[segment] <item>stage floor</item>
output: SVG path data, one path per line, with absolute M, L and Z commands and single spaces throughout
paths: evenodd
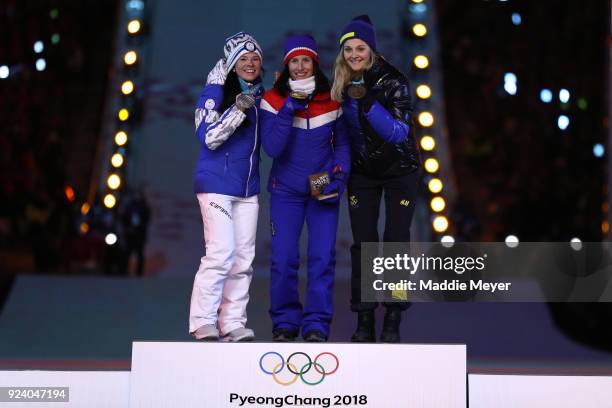
M 129 370 L 132 341 L 191 341 L 187 331 L 187 322 L 192 278 L 123 278 L 21 275 L 16 280 L 0 316 L 0 369 L 112 369 Z M 527 303 L 417 303 L 405 313 L 402 323 L 402 341 L 408 343 L 467 343 L 469 373 L 565 374 L 584 375 L 612 375 L 612 353 L 597 350 L 575 342 L 557 329 L 552 321 L 547 304 Z M 267 314 L 268 304 L 267 273 L 255 271 L 248 311 L 249 325 L 255 330 L 257 341 L 271 341 L 271 324 Z M 335 312 L 330 341 L 347 342 L 355 326 L 355 317 L 348 307 L 349 290 L 348 271 L 341 270 L 335 288 Z M 379 310 L 378 323 L 380 328 L 383 310 Z

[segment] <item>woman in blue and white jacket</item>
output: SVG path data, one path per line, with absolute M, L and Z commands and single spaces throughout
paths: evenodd
M 206 254 L 202 259 L 194 281 L 189 320 L 189 331 L 196 339 L 209 340 L 245 341 L 254 339 L 253 331 L 245 327 L 249 288 L 252 276 L 258 213 L 260 135 L 258 125 L 259 105 L 263 91 L 261 82 L 262 64 L 262 50 L 254 38 L 247 33 L 241 32 L 227 39 L 224 48 L 225 57 L 219 60 L 208 76 L 206 85 L 197 103 L 195 115 L 196 135 L 201 146 L 195 172 L 195 190 L 203 219 Z
M 308 36 L 296 36 L 286 39 L 285 46 L 284 68 L 272 90 L 265 93 L 261 106 L 262 143 L 265 151 L 274 159 L 269 181 L 272 244 L 270 294 L 270 314 L 273 324 L 273 341 L 293 341 L 300 331 L 306 341 L 319 342 L 327 340 L 333 313 L 333 289 L 335 270 L 335 245 L 340 201 L 350 169 L 350 146 L 339 103 L 331 100 L 329 82 L 319 68 L 317 46 L 313 38 Z M 304 306 L 300 303 L 298 289 L 299 239 L 305 222 L 308 229 L 308 279 Z M 309 176 L 321 172 L 328 172 L 331 182 L 323 192 L 324 196 L 336 192 L 338 196 L 320 200 L 311 196 Z

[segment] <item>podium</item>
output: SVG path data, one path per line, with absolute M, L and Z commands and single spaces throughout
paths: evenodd
M 232 407 L 351 407 L 398 408 L 402 407 L 461 408 L 466 407 L 466 345 L 348 344 L 336 343 L 178 343 L 137 342 L 133 344 L 130 408 L 193 407 L 227 408 Z
M 204 407 L 209 408 L 256 407 L 334 407 L 407 408 L 489 407 L 528 408 L 553 406 L 559 408 L 587 407 L 592 408 L 612 408 L 612 376 L 491 375 L 475 374 L 466 375 L 466 345 L 306 343 L 215 343 L 193 342 L 135 342 L 133 346 L 131 371 L 52 371 L 28 370 L 0 371 L 0 407 L 40 407 L 52 402 L 62 402 L 50 405 L 74 408 Z M 64 387 L 68 390 L 66 400 L 10 400 L 4 386 L 13 389 Z

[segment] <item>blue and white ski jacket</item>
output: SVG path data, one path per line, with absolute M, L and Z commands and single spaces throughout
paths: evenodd
M 194 175 L 194 187 L 195 193 L 215 193 L 240 197 L 248 197 L 260 193 L 259 164 L 260 141 L 259 116 L 259 106 L 263 89 L 256 94 L 256 101 L 255 105 L 243 113 L 233 104 L 222 114 L 218 111 L 223 101 L 223 85 L 210 84 L 205 86 L 196 105 L 195 118 L 196 135 L 200 143 L 201 148 Z

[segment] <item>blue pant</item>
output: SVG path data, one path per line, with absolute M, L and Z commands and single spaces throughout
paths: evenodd
M 339 209 L 338 203 L 320 202 L 308 196 L 299 196 L 280 193 L 272 193 L 270 209 L 272 244 L 270 291 L 271 300 L 269 313 L 273 323 L 273 329 L 289 329 L 297 331 L 301 328 L 303 334 L 313 330 L 321 330 L 327 337 L 333 313 L 333 292 L 335 269 L 335 246 Z M 300 302 L 298 288 L 299 252 L 299 240 L 305 220 L 308 230 L 308 276 L 304 308 Z

